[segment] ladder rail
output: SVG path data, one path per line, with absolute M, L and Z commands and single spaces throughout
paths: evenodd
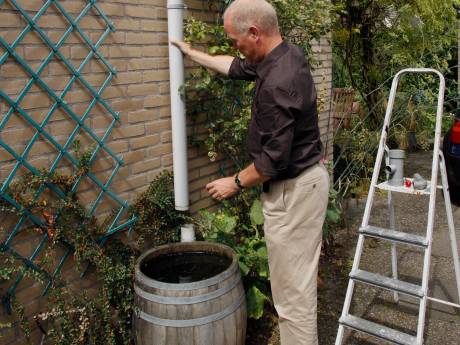
M 445 85 L 445 78 L 439 71 L 433 70 L 425 70 L 420 73 L 433 73 L 438 75 L 439 79 L 439 89 L 437 107 L 436 119 L 435 136 L 433 152 L 432 168 L 430 194 L 428 214 L 427 232 L 428 246 L 425 251 L 422 281 L 422 289 L 424 293 L 424 296 L 421 300 L 419 307 L 419 313 L 417 329 L 417 344 L 422 345 L 423 343 L 424 332 L 428 292 L 428 288 L 431 260 L 433 236 L 433 232 L 437 186 L 439 161 L 440 143 L 441 139 L 442 119 L 444 103 Z

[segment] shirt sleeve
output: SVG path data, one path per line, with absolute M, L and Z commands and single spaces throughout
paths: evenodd
M 280 88 L 276 87 L 261 90 L 258 99 L 256 119 L 261 141 L 261 149 L 259 154 L 253 155 L 254 162 L 256 169 L 264 175 L 275 179 L 280 175 L 284 175 L 287 171 L 290 160 L 295 127 L 295 118 L 294 113 L 296 109 L 299 109 L 299 101 L 295 94 Z
M 246 59 L 242 59 L 236 56 L 232 62 L 231 66 L 229 70 L 229 76 L 231 79 L 242 80 L 254 81 L 256 76 L 256 65 L 249 63 Z

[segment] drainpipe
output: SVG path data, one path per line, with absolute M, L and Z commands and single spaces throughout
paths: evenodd
M 172 129 L 173 161 L 175 208 L 180 211 L 189 211 L 188 169 L 187 154 L 187 137 L 186 126 L 185 103 L 180 94 L 179 89 L 184 83 L 184 65 L 182 52 L 176 47 L 169 43 L 169 58 L 170 80 L 171 113 Z M 168 36 L 169 40 L 183 40 L 183 14 L 185 7 L 183 0 L 167 0 L 168 18 Z

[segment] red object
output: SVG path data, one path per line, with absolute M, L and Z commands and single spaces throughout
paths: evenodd
M 412 181 L 408 179 L 405 179 L 405 185 L 408 189 L 409 188 L 412 186 Z
M 454 125 L 453 126 L 451 130 L 451 140 L 452 144 L 460 144 L 460 119 L 455 119 Z

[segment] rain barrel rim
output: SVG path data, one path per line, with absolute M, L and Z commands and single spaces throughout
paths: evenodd
M 195 242 L 173 243 L 159 246 L 146 251 L 137 259 L 135 267 L 135 280 L 146 286 L 159 289 L 180 291 L 193 290 L 199 289 L 211 286 L 221 282 L 237 272 L 239 267 L 238 264 L 237 256 L 233 249 L 225 245 L 217 243 L 202 241 L 193 241 Z M 191 248 L 205 245 L 212 249 L 218 247 L 225 253 L 231 253 L 231 257 L 232 261 L 228 268 L 219 274 L 207 279 L 189 283 L 166 283 L 150 278 L 143 273 L 140 268 L 141 263 L 149 256 L 150 256 L 156 252 L 163 251 L 166 249 L 176 247 Z M 194 251 L 191 249 L 187 251 Z

